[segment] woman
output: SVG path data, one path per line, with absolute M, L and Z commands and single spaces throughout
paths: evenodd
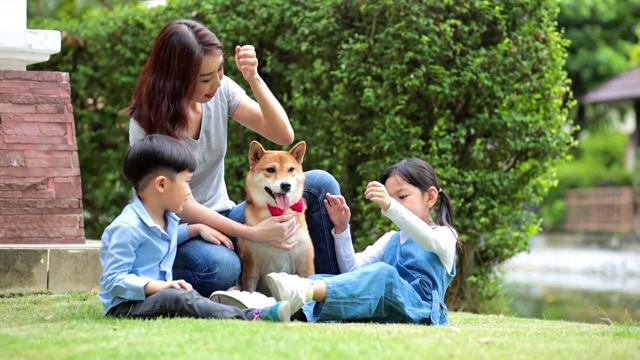
M 209 296 L 213 291 L 226 289 L 234 285 L 240 273 L 240 261 L 234 250 L 220 245 L 229 237 L 261 242 L 286 250 L 293 248 L 298 243 L 286 244 L 285 240 L 293 234 L 299 225 L 289 216 L 279 216 L 268 219 L 253 227 L 244 225 L 244 202 L 237 205 L 229 199 L 224 178 L 224 162 L 227 146 L 227 122 L 229 117 L 267 139 L 280 145 L 292 144 L 294 132 L 284 109 L 258 74 L 258 62 L 254 46 L 248 45 L 235 47 L 235 62 L 254 94 L 256 101 L 250 98 L 238 84 L 224 75 L 223 45 L 213 33 L 197 22 L 190 20 L 173 20 L 166 24 L 157 36 L 148 60 L 140 73 L 131 104 L 125 111 L 130 116 L 129 141 L 133 144 L 148 134 L 159 133 L 182 139 L 196 155 L 198 165 L 191 182 L 193 196 L 179 215 L 184 222 L 205 224 L 217 230 L 215 245 L 200 239 L 190 240 L 179 247 L 174 265 L 174 278 L 187 280 L 202 296 Z M 336 258 L 332 232 L 333 227 L 323 203 L 325 193 L 339 194 L 339 186 L 334 177 L 323 170 L 306 171 L 304 198 L 308 204 L 307 221 L 316 252 L 315 265 L 317 273 L 338 274 L 339 270 Z

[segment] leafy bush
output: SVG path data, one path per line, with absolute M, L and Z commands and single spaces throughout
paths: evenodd
M 452 198 L 463 250 L 458 255 L 457 276 L 447 299 L 452 309 L 491 311 L 482 305 L 500 298 L 500 282 L 494 271 L 495 266 L 528 247 L 528 238 L 539 230 L 539 221 L 525 205 L 538 204 L 555 180 L 548 175 L 573 143 L 566 111 L 572 102 L 564 67 L 567 44 L 555 28 L 558 6 L 555 0 L 467 1 L 464 5 L 451 1 L 418 2 L 409 0 L 350 1 L 346 0 L 237 2 L 216 0 L 198 1 L 179 0 L 155 9 L 129 7 L 89 15 L 80 20 L 32 23 L 29 27 L 58 29 L 66 32 L 62 53 L 38 68 L 70 72 L 82 171 L 88 236 L 96 237 L 127 200 L 129 194 L 119 171 L 122 153 L 126 147 L 127 119 L 116 114 L 128 102 L 136 76 L 160 27 L 170 18 L 191 17 L 210 27 L 230 50 L 236 44 L 252 43 L 258 48 L 261 74 L 290 115 L 298 139 L 306 140 L 309 148 L 304 167 L 325 169 L 336 175 L 353 210 L 352 227 L 357 249 L 368 245 L 392 225 L 362 195 L 368 181 L 376 179 L 385 167 L 407 156 L 420 156 L 435 165 L 443 188 Z M 257 136 L 231 123 L 226 175 L 232 198 L 242 200 L 248 143 Z M 226 68 L 229 77 L 242 79 L 233 65 Z

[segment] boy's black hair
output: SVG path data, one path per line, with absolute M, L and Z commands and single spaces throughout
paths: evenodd
M 187 146 L 180 140 L 164 135 L 155 134 L 146 136 L 128 148 L 124 157 L 123 174 L 132 185 L 137 193 L 143 190 L 152 176 L 160 173 L 174 180 L 177 173 L 184 171 L 194 172 L 197 164 L 195 156 Z

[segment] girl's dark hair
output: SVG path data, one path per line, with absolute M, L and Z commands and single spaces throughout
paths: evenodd
M 440 205 L 437 218 L 435 222 L 439 225 L 449 227 L 453 227 L 453 215 L 452 206 L 449 198 L 445 191 L 440 188 L 435 172 L 432 166 L 424 160 L 417 158 L 407 158 L 391 166 L 384 171 L 380 178 L 379 182 L 384 184 L 390 176 L 395 175 L 400 176 L 403 180 L 424 192 L 428 191 L 430 187 L 434 187 L 439 191 Z
M 194 172 L 197 164 L 195 156 L 187 146 L 180 140 L 164 135 L 155 134 L 146 136 L 129 147 L 125 153 L 123 169 L 123 174 L 132 185 L 137 193 L 143 190 L 152 176 L 159 173 L 163 174 L 174 180 L 177 173 L 184 171 Z
M 138 121 L 147 134 L 157 133 L 179 138 L 183 136 L 188 124 L 188 111 L 189 100 L 195 88 L 198 75 L 205 56 L 223 53 L 223 45 L 213 33 L 198 22 L 191 20 L 172 20 L 162 28 L 155 41 L 149 57 L 141 71 L 134 91 L 131 104 L 121 112 Z

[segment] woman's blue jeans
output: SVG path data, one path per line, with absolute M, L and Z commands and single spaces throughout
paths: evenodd
M 241 264 L 238 255 L 233 251 L 221 245 L 214 245 L 200 238 L 194 238 L 182 244 L 178 248 L 173 270 L 174 279 L 183 279 L 188 282 L 203 296 L 209 297 L 212 292 L 219 290 L 226 290 L 235 285 L 241 271 Z M 334 226 L 330 220 L 323 202 L 327 193 L 339 195 L 340 191 L 339 183 L 332 175 L 325 171 L 319 170 L 305 171 L 306 178 L 303 196 L 307 203 L 306 220 L 315 250 L 315 257 L 314 261 L 316 273 L 329 274 L 340 274 L 336 258 L 334 238 L 331 232 Z M 244 215 L 245 201 L 222 214 L 235 221 L 245 223 Z

